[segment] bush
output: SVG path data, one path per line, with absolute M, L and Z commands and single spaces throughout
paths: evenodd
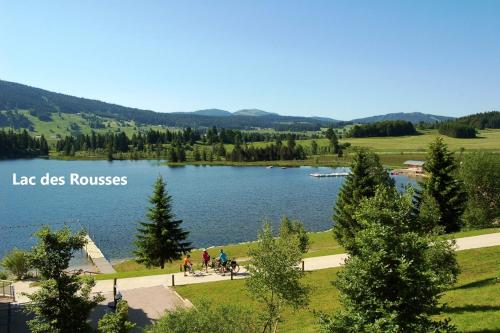
M 208 301 L 203 300 L 194 307 L 189 309 L 177 309 L 176 311 L 167 313 L 152 326 L 148 327 L 144 332 L 153 333 L 196 333 L 200 332 L 211 333 L 231 333 L 235 332 L 246 333 L 253 333 L 259 331 L 256 319 L 251 315 L 252 311 L 242 307 L 234 305 L 220 305 L 214 306 Z
M 2 267 L 4 268 L 12 274 L 19 280 L 26 276 L 29 271 L 29 266 L 26 252 L 14 248 L 14 249 L 5 256 L 2 261 Z
M 126 300 L 122 300 L 117 303 L 116 311 L 105 314 L 98 322 L 98 333 L 127 333 L 135 327 L 135 324 L 128 321 L 128 304 Z

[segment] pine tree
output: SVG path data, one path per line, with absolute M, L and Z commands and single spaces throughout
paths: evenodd
M 362 199 L 374 196 L 378 185 L 394 187 L 394 183 L 387 172 L 383 168 L 377 155 L 366 150 L 362 149 L 357 151 L 352 164 L 350 173 L 347 177 L 338 195 L 333 217 L 334 225 L 333 229 L 334 235 L 341 245 L 348 250 L 353 248 L 355 235 L 361 228 L 354 214 Z
M 441 319 L 434 317 L 442 312 L 443 307 L 439 300 L 443 292 L 455 283 L 459 270 L 454 250 L 454 245 L 436 234 L 418 230 L 419 222 L 413 212 L 413 191 L 401 194 L 394 188 L 379 187 L 374 197 L 363 199 L 355 212 L 358 222 L 363 227 L 356 235 L 356 252 L 350 252 L 344 269 L 338 274 L 335 284 L 340 292 L 340 298 L 343 308 L 332 317 L 322 316 L 323 332 L 456 332 L 455 328 L 449 324 L 449 319 Z
M 166 262 L 181 259 L 182 255 L 192 250 L 190 242 L 186 241 L 189 232 L 183 230 L 180 226 L 183 220 L 176 220 L 172 210 L 172 198 L 165 190 L 166 184 L 160 175 L 154 185 L 154 190 L 152 195 L 149 200 L 152 206 L 148 210 L 147 216 L 148 222 L 140 222 L 136 242 L 137 249 L 135 253 L 137 257 L 136 261 L 149 267 L 154 266 L 158 266 L 163 269 Z
M 48 144 L 44 136 L 42 135 L 40 139 L 40 154 L 43 155 L 48 155 L 49 153 L 49 149 Z
M 439 212 L 439 225 L 443 226 L 446 233 L 454 232 L 460 230 L 460 218 L 465 209 L 467 199 L 461 182 L 455 178 L 455 173 L 457 167 L 452 152 L 448 151 L 447 147 L 442 138 L 438 138 L 430 144 L 427 159 L 424 165 L 424 170 L 427 172 L 428 176 L 422 185 L 423 190 L 423 194 L 433 198 Z

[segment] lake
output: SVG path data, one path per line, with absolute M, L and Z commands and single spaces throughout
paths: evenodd
M 65 222 L 74 229 L 82 228 L 89 229 L 92 237 L 108 258 L 112 260 L 127 258 L 132 255 L 134 237 L 138 221 L 144 218 L 153 184 L 158 175 L 162 175 L 167 183 L 167 189 L 173 198 L 173 206 L 176 216 L 184 221 L 183 227 L 190 231 L 190 239 L 196 248 L 254 240 L 264 218 L 277 225 L 281 216 L 286 215 L 290 218 L 302 220 L 308 231 L 319 231 L 331 228 L 331 216 L 336 198 L 343 181 L 344 177 L 315 178 L 308 175 L 314 172 L 343 172 L 345 168 L 319 168 L 311 167 L 289 168 L 198 166 L 168 167 L 157 161 L 69 161 L 34 159 L 0 161 L 0 257 L 13 247 L 28 248 L 35 243 L 32 233 L 45 223 L 59 229 Z M 69 173 L 77 173 L 81 176 L 127 176 L 127 186 L 69 186 Z M 48 172 L 52 176 L 65 176 L 66 184 L 62 186 L 13 186 L 12 176 L 35 176 L 38 180 Z M 412 181 L 404 176 L 394 176 L 399 188 Z

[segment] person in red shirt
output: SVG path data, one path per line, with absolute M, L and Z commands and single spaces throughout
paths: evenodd
M 205 267 L 207 273 L 208 271 L 208 267 L 210 260 L 210 255 L 209 255 L 207 250 L 205 249 L 204 248 L 202 255 L 202 262 L 204 267 Z

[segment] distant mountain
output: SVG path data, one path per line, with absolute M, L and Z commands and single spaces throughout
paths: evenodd
M 217 109 L 203 109 L 205 110 L 200 110 L 192 112 L 194 114 L 205 116 L 221 117 L 226 116 L 230 116 L 234 115 L 230 112 L 225 110 Z
M 273 113 L 257 109 L 243 109 L 233 113 L 233 115 L 244 116 L 278 116 L 278 114 L 277 113 Z
M 310 118 L 315 119 L 320 121 L 331 122 L 341 122 L 338 120 L 336 120 L 332 118 L 326 117 L 325 117 L 314 116 Z
M 411 113 L 391 113 L 383 115 L 372 116 L 370 117 L 360 118 L 352 120 L 353 123 L 363 123 L 361 124 L 377 122 L 387 120 L 401 120 L 408 121 L 414 123 L 424 122 L 429 123 L 440 122 L 448 120 L 455 119 L 453 117 L 441 116 L 429 114 L 426 114 L 418 112 Z
M 214 109 L 191 112 L 164 113 L 118 105 L 95 100 L 77 97 L 49 91 L 17 83 L 0 80 L 0 112 L 0 123 L 19 128 L 27 127 L 24 125 L 29 123 L 28 119 L 22 115 L 10 113 L 4 111 L 28 110 L 31 115 L 38 118 L 42 121 L 51 122 L 53 114 L 76 114 L 89 115 L 126 121 L 133 121 L 140 124 L 162 125 L 172 127 L 191 127 L 195 128 L 216 126 L 225 128 L 238 129 L 272 128 L 278 130 L 292 130 L 296 131 L 315 130 L 332 125 L 330 121 L 324 121 L 308 117 L 302 117 L 282 116 L 277 114 L 255 109 L 241 110 L 233 114 L 223 110 Z

